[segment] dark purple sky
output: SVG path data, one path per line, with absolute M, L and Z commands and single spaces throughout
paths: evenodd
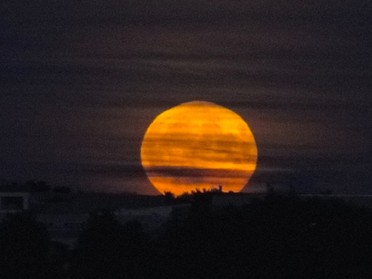
M 371 1 L 348 0 L 326 1 L 223 0 L 93 1 L 26 1 L 2 0 L 0 4 L 0 179 L 22 181 L 30 179 L 42 179 L 53 185 L 68 185 L 87 190 L 131 191 L 141 193 L 156 193 L 147 180 L 139 162 L 140 143 L 147 127 L 155 116 L 164 110 L 183 102 L 195 100 L 211 101 L 236 111 L 248 122 L 256 138 L 259 151 L 258 169 L 251 187 L 252 191 L 267 182 L 277 185 L 294 185 L 299 191 L 312 192 L 330 190 L 340 193 L 372 193 L 372 32 Z

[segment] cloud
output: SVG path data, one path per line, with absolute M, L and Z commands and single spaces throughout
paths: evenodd
M 370 161 L 364 156 L 359 165 L 360 153 L 370 150 L 372 106 L 371 91 L 371 6 L 369 1 L 309 1 L 305 3 L 293 0 L 281 2 L 269 0 L 252 1 L 226 0 L 206 1 L 202 0 L 118 1 L 40 1 L 36 2 L 3 0 L 0 4 L 3 12 L 0 18 L 1 62 L 0 128 L 2 132 L 0 156 L 5 176 L 32 178 L 30 174 L 43 175 L 43 168 L 49 167 L 46 177 L 60 177 L 64 181 L 73 181 L 85 175 L 140 177 L 139 154 L 140 141 L 148 125 L 161 111 L 183 102 L 201 99 L 218 103 L 236 111 L 250 124 L 259 146 L 259 161 L 264 169 L 276 170 L 282 176 L 281 169 L 294 169 L 303 173 L 304 180 L 308 178 L 307 168 L 321 177 L 339 182 L 352 180 L 346 173 L 352 173 L 368 182 Z M 337 176 L 332 170 L 338 159 Z M 313 159 L 319 155 L 327 159 Z M 74 173 L 72 178 L 68 178 L 70 172 Z

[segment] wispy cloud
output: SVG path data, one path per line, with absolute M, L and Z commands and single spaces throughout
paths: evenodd
M 161 112 L 180 103 L 193 100 L 204 100 L 218 103 L 236 111 L 250 124 L 259 147 L 259 170 L 276 172 L 282 181 L 289 181 L 293 171 L 305 180 L 324 180 L 337 183 L 354 180 L 365 184 L 371 176 L 369 158 L 372 110 L 371 87 L 371 3 L 366 0 L 354 1 L 350 0 L 325 2 L 317 0 L 306 3 L 294 0 L 281 2 L 269 0 L 251 1 L 229 0 L 207 1 L 202 0 L 118 1 L 71 1 L 37 2 L 3 0 L 0 5 L 2 12 L 0 19 L 0 91 L 0 131 L 0 162 L 4 178 L 27 179 L 39 176 L 56 183 L 60 181 L 72 183 L 79 177 L 86 183 L 93 174 L 102 177 L 117 176 L 141 178 L 142 173 L 139 155 L 142 137 L 151 121 Z M 213 146 L 205 146 L 212 153 L 216 151 Z M 218 152 L 228 152 L 223 147 Z

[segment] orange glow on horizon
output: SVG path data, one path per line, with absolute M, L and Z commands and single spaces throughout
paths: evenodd
M 236 113 L 221 106 L 207 102 L 195 101 L 182 104 L 165 111 L 157 116 L 147 129 L 141 147 L 141 161 L 149 179 L 155 188 L 162 193 L 169 191 L 177 195 L 197 189 L 210 189 L 222 185 L 224 191 L 238 192 L 245 186 L 256 169 L 257 153 L 257 147 L 253 134 L 245 121 Z

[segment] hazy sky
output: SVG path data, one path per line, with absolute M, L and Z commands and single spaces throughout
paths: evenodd
M 142 137 L 154 117 L 166 109 L 186 101 L 199 100 L 211 101 L 229 108 L 240 114 L 249 124 L 257 141 L 259 153 L 258 167 L 250 190 L 267 182 L 277 185 L 294 185 L 299 191 L 312 192 L 330 190 L 340 193 L 372 193 L 372 32 L 371 1 L 343 0 L 328 1 L 220 0 L 97 1 L 93 0 L 79 1 L 26 1 L 2 0 L 0 4 L 0 179 L 22 181 L 30 179 L 42 179 L 53 185 L 67 185 L 90 190 L 133 191 L 140 193 L 156 193 L 147 180 L 139 162 L 139 150 Z

